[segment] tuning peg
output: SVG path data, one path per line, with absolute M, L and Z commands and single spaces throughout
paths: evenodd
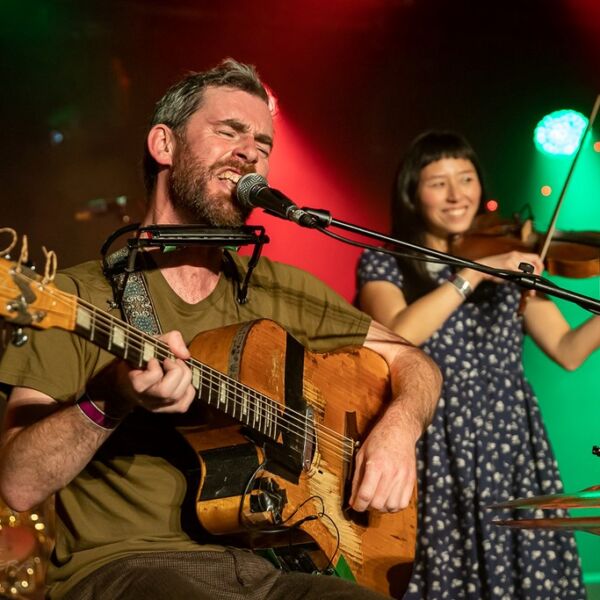
M 13 329 L 11 337 L 11 342 L 14 346 L 19 347 L 23 346 L 27 342 L 29 338 L 28 334 L 20 327 Z

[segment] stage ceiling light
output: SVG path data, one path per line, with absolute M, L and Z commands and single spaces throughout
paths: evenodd
M 544 154 L 568 156 L 574 154 L 578 147 L 589 120 L 580 113 L 573 110 L 567 109 L 552 112 L 541 119 L 537 125 L 534 132 L 534 142 L 537 149 Z

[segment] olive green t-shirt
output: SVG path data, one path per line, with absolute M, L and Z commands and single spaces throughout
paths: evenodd
M 57 519 L 56 543 L 48 575 L 52 598 L 59 598 L 74 585 L 100 566 L 134 552 L 206 550 L 201 534 L 193 517 L 193 492 L 189 490 L 185 473 L 198 466 L 192 450 L 175 428 L 177 417 L 155 414 L 138 408 L 121 423 L 82 472 L 56 495 Z M 262 318 L 275 320 L 310 350 L 321 352 L 363 343 L 371 319 L 353 307 L 317 279 L 298 269 L 262 258 L 252 274 L 247 303 L 241 304 L 236 301 L 235 269 L 243 278 L 248 260 L 231 253 L 235 267 L 226 262 L 215 289 L 208 297 L 196 304 L 185 303 L 171 288 L 156 267 L 144 272 L 156 314 L 163 332 L 179 330 L 188 344 L 199 332 Z M 87 381 L 113 359 L 111 355 L 73 334 L 57 329 L 32 332 L 30 341 L 23 347 L 9 347 L 0 362 L 0 381 L 6 385 L 34 388 L 62 402 L 74 402 L 83 393 Z M 57 286 L 108 312 L 112 298 L 111 287 L 103 275 L 98 260 L 68 269 L 56 277 Z M 113 308 L 112 316 L 120 316 Z

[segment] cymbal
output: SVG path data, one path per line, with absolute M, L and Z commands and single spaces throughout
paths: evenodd
M 595 517 L 566 518 L 551 518 L 512 520 L 496 520 L 491 522 L 497 525 L 525 529 L 541 529 L 571 531 L 582 531 L 598 535 L 600 535 L 600 516 Z
M 571 494 L 560 494 L 536 496 L 516 499 L 488 506 L 488 508 L 542 508 L 557 509 L 580 508 L 587 508 L 600 507 L 600 485 L 596 485 Z

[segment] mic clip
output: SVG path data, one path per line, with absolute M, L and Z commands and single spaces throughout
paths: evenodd
M 302 207 L 302 212 L 311 217 L 313 224 L 311 227 L 328 227 L 332 221 L 332 217 L 330 211 L 323 209 L 318 209 L 307 207 Z
M 286 209 L 284 214 L 282 216 L 282 212 L 266 208 L 265 207 L 264 212 L 273 216 L 280 218 L 284 217 L 284 218 L 293 222 L 303 227 L 310 228 L 316 228 L 319 224 L 312 214 L 309 214 L 305 209 L 292 205 Z

